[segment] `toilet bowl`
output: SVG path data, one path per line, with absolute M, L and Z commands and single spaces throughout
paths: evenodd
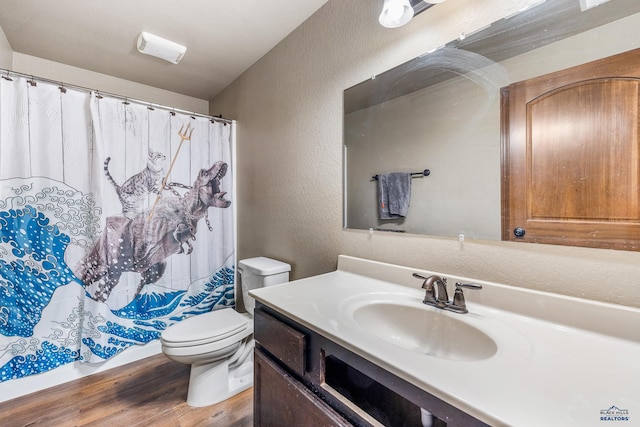
M 247 313 L 240 313 L 231 308 L 225 308 L 190 317 L 167 328 L 161 335 L 162 352 L 173 361 L 191 365 L 187 403 L 191 406 L 200 407 L 215 404 L 227 399 L 253 385 L 253 312 L 254 300 L 247 294 L 250 289 L 287 282 L 289 278 L 290 264 L 263 257 L 240 260 L 238 270 L 242 279 L 242 289 Z

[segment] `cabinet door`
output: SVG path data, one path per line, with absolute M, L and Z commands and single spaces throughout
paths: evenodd
M 502 92 L 503 175 L 502 189 L 503 201 L 502 239 L 507 240 L 633 250 L 640 250 L 640 48 L 631 51 L 547 75 L 512 84 Z
M 254 353 L 254 425 L 268 427 L 303 426 L 307 427 L 326 426 L 352 426 L 347 421 L 301 384 L 280 368 L 263 353 L 256 349 Z

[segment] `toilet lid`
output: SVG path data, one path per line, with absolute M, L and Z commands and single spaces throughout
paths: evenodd
M 161 334 L 161 338 L 164 344 L 170 346 L 194 345 L 222 339 L 238 333 L 244 330 L 248 327 L 250 320 L 229 307 L 224 309 L 217 310 L 204 314 L 194 316 L 176 323 L 168 328 Z

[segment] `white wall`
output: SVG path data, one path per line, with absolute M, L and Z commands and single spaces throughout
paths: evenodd
M 140 100 L 197 113 L 208 114 L 208 101 L 153 87 L 80 68 L 16 52 L 13 55 L 13 71 L 33 75 L 39 77 L 62 82 Z
M 13 51 L 8 41 L 4 32 L 0 26 L 0 68 L 5 69 L 12 69 L 12 61 Z
M 378 11 L 370 0 L 330 0 L 326 5 L 227 88 L 210 103 L 210 111 L 238 120 L 238 203 L 239 259 L 260 255 L 272 257 L 291 263 L 293 267 L 292 278 L 299 278 L 334 270 L 339 253 L 520 286 L 640 307 L 640 253 L 507 242 L 471 241 L 460 242 L 455 238 L 438 238 L 392 233 L 373 233 L 342 229 L 342 172 L 343 90 L 451 40 L 464 31 L 468 33 L 534 2 L 530 0 L 449 0 L 426 11 L 404 27 L 392 30 L 380 27 L 377 22 Z

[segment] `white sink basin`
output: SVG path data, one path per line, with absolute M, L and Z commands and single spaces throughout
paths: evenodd
M 390 298 L 381 300 L 361 301 L 353 305 L 349 311 L 350 315 L 358 326 L 368 333 L 378 338 L 403 349 L 443 359 L 465 361 L 486 359 L 494 355 L 497 351 L 497 345 L 495 341 L 479 329 L 455 317 L 467 315 L 447 312 L 424 304 L 413 299 Z

